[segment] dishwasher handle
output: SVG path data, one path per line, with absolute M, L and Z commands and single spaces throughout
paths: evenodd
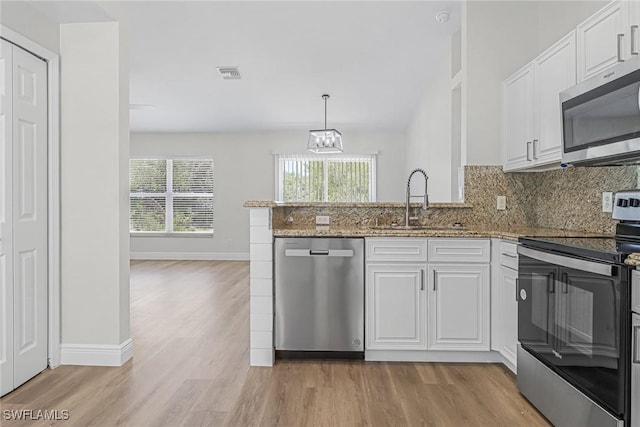
M 340 257 L 354 257 L 354 251 L 349 249 L 350 250 L 324 250 L 302 249 L 285 249 L 285 256 L 290 257 L 308 257 L 317 256 Z

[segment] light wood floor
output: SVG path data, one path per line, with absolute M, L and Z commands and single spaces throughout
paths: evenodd
M 514 375 L 499 364 L 434 364 L 347 362 L 278 362 L 274 368 L 248 368 L 248 276 L 248 262 L 181 261 L 137 261 L 131 265 L 131 325 L 135 351 L 134 358 L 121 368 L 106 368 L 65 366 L 46 371 L 0 400 L 0 425 L 4 426 L 219 426 L 271 425 L 276 426 L 403 426 L 446 426 L 477 425 L 530 426 L 550 424 L 517 392 Z M 70 417 L 67 421 L 23 422 L 4 420 L 5 410 L 68 410 Z

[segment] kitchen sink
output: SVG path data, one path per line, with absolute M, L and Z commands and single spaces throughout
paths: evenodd
M 400 225 L 389 225 L 387 226 L 374 226 L 370 228 L 375 230 L 394 231 L 405 231 L 418 230 L 441 231 L 462 231 L 467 230 L 461 226 L 435 226 L 413 225 L 408 226 Z

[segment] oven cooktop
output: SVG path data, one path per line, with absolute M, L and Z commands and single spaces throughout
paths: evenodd
M 628 254 L 635 252 L 640 252 L 640 242 L 623 241 L 616 238 L 601 238 L 597 237 L 589 238 L 540 237 L 538 238 L 520 238 L 519 242 L 525 246 L 569 255 L 582 257 L 616 263 L 622 263 Z

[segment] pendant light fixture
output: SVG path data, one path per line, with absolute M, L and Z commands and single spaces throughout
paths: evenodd
M 310 130 L 308 142 L 307 149 L 315 153 L 341 153 L 343 150 L 341 133 L 335 129 L 327 129 L 327 101 L 331 96 L 327 94 L 323 94 L 322 97 L 324 101 L 325 111 L 324 129 L 320 130 Z

